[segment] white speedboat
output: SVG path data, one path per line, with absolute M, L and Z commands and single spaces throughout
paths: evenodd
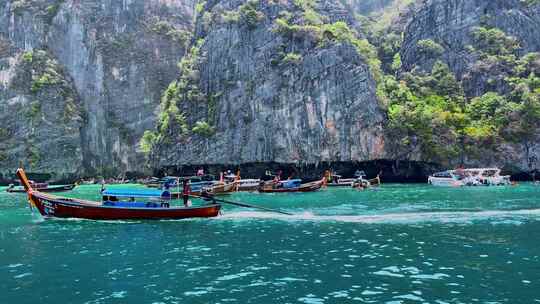
M 510 176 L 504 176 L 500 175 L 501 170 L 497 168 L 474 168 L 472 169 L 459 169 L 440 172 L 434 174 L 428 178 L 428 183 L 435 186 L 457 187 L 466 186 L 496 186 L 511 185 Z

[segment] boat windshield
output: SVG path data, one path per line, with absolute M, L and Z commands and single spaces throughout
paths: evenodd
M 440 172 L 433 174 L 433 177 L 440 178 L 452 178 L 452 176 L 450 172 L 448 171 L 444 171 L 446 172 Z

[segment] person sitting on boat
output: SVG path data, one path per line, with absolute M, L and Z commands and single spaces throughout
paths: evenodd
M 459 180 L 461 180 L 465 179 L 466 175 L 466 173 L 464 169 L 463 165 L 460 165 L 455 171 L 455 175 L 457 176 Z
M 189 200 L 189 196 L 191 193 L 191 187 L 189 183 L 189 180 L 185 179 L 183 181 L 183 192 L 182 190 L 184 206 L 187 207 L 188 207 L 191 205 Z
M 281 187 L 283 185 L 280 183 L 281 179 L 281 171 L 280 171 L 274 176 L 273 183 L 273 188 L 276 189 Z
M 198 169 L 198 170 L 196 175 L 200 177 L 200 176 L 204 176 L 204 170 L 205 169 L 202 168 Z
M 280 169 L 274 177 L 274 182 L 276 182 L 276 183 L 281 181 L 281 178 L 282 172 Z

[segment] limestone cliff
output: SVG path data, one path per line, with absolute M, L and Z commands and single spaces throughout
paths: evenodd
M 144 158 L 138 150 L 138 142 L 144 131 L 154 126 L 161 93 L 176 74 L 176 64 L 181 58 L 190 39 L 195 1 L 137 0 L 130 1 L 48 0 L 0 1 L 0 105 L 4 138 L 0 140 L 0 172 L 10 172 L 20 164 L 37 171 L 61 174 L 112 174 L 133 170 L 141 170 Z M 33 67 L 31 54 L 37 54 L 37 59 L 46 63 L 51 67 Z M 65 109 L 71 109 L 73 115 L 66 115 Z
M 538 0 L 301 0 L 268 1 L 264 0 L 128 0 L 0 0 L 0 174 L 12 173 L 17 166 L 23 165 L 35 172 L 49 173 L 55 176 L 82 175 L 109 175 L 145 169 L 147 155 L 153 168 L 180 165 L 261 162 L 311 164 L 329 161 L 342 162 L 368 161 L 381 158 L 400 159 L 405 154 L 392 152 L 390 139 L 386 135 L 389 101 L 382 98 L 380 89 L 384 73 L 399 80 L 404 75 L 429 73 L 437 62 L 446 63 L 464 91 L 465 102 L 491 91 L 504 96 L 510 96 L 517 63 L 524 79 L 531 73 L 531 88 L 540 72 L 540 64 L 534 55 L 521 60 L 525 54 L 539 51 L 540 6 Z M 470 160 L 475 165 L 508 165 L 526 169 L 520 148 L 503 142 L 502 151 L 485 150 L 481 158 Z M 498 55 L 485 46 L 494 37 L 508 42 L 508 50 Z M 528 152 L 538 153 L 537 138 L 528 140 Z M 420 152 L 412 160 L 429 161 Z
M 447 63 L 459 79 L 465 79 L 467 91 L 471 95 L 478 96 L 490 90 L 503 90 L 504 87 L 499 80 L 493 87 L 488 84 L 489 78 L 494 78 L 505 73 L 496 67 L 487 63 L 478 64 L 478 57 L 479 53 L 474 41 L 474 30 L 479 27 L 496 28 L 513 37 L 519 42 L 520 47 L 519 54 L 540 51 L 540 36 L 537 30 L 540 23 L 540 6 L 538 1 L 507 0 L 429 0 L 415 13 L 405 29 L 401 56 L 404 70 L 410 71 L 416 68 L 425 71 L 429 71 L 437 60 L 441 60 Z M 440 50 L 427 49 L 421 41 L 433 41 Z
M 251 162 L 314 163 L 325 161 L 371 160 L 383 157 L 382 131 L 383 111 L 376 98 L 374 72 L 370 66 L 375 67 L 373 52 L 366 40 L 360 40 L 347 24 L 353 20 L 338 1 L 327 1 L 317 6 L 314 1 L 208 1 L 198 18 L 195 44 L 181 65 L 181 75 L 169 88 L 162 103 L 162 117 L 159 127 L 153 158 L 157 166 L 166 165 L 216 163 L 232 164 Z
M 479 126 L 485 127 L 488 120 L 505 111 L 505 103 L 517 107 L 527 102 L 527 109 L 524 113 L 539 113 L 535 108 L 538 103 L 538 83 L 540 75 L 540 36 L 537 30 L 540 20 L 540 1 L 506 0 L 429 0 L 423 2 L 402 23 L 407 24 L 402 29 L 403 42 L 399 50 L 400 68 L 397 74 L 409 73 L 415 75 L 429 74 L 436 65 L 442 62 L 448 65 L 458 81 L 458 85 L 463 88 L 465 108 L 471 109 L 481 100 L 488 100 L 490 96 L 500 96 L 501 104 L 491 104 L 495 108 L 488 117 L 484 117 L 484 121 L 478 120 Z M 514 130 L 516 124 L 504 123 L 500 133 L 490 141 L 479 143 L 478 148 L 483 151 L 475 155 L 465 155 L 453 163 L 464 161 L 470 166 L 502 166 L 516 170 L 531 170 L 540 165 L 537 160 L 540 155 L 540 130 L 534 118 L 527 127 L 522 127 L 522 131 L 509 136 L 503 136 Z M 477 119 L 482 115 L 480 109 L 471 116 Z M 506 116 L 519 124 L 520 119 Z M 528 118 L 522 117 L 522 122 Z

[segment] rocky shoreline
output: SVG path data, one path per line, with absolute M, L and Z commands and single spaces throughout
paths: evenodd
M 439 164 L 413 161 L 379 160 L 372 161 L 346 162 L 323 162 L 316 164 L 303 164 L 268 162 L 263 162 L 239 164 L 212 164 L 168 166 L 153 170 L 153 173 L 147 172 L 126 172 L 123 177 L 99 176 L 92 177 L 86 176 L 79 176 L 75 174 L 58 178 L 53 174 L 29 172 L 29 177 L 34 180 L 40 182 L 46 181 L 57 184 L 66 184 L 78 182 L 85 180 L 93 180 L 99 183 L 103 180 L 109 184 L 132 182 L 143 180 L 152 176 L 160 177 L 168 175 L 175 176 L 193 176 L 198 169 L 203 168 L 206 173 L 219 177 L 219 173 L 229 170 L 234 173 L 239 170 L 243 178 L 261 178 L 267 170 L 274 172 L 282 171 L 283 177 L 289 177 L 300 178 L 306 181 L 312 181 L 320 179 L 326 170 L 331 170 L 335 173 L 347 177 L 353 177 L 355 170 L 364 170 L 368 177 L 373 177 L 379 174 L 383 183 L 425 183 L 429 174 L 447 169 Z M 531 181 L 532 177 L 530 172 L 516 171 L 507 168 L 503 168 L 502 174 L 511 175 L 512 180 L 519 181 Z M 0 175 L 0 186 L 5 186 L 17 182 L 14 176 Z M 540 176 L 540 171 L 536 170 L 536 176 Z

